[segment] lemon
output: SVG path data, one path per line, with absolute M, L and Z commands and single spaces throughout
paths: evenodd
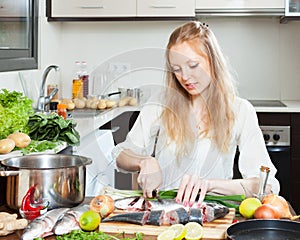
M 80 216 L 79 220 L 79 224 L 82 230 L 91 231 L 95 230 L 99 225 L 101 221 L 101 219 L 100 214 L 92 210 L 87 210 Z
M 199 223 L 195 222 L 188 222 L 184 227 L 186 232 L 185 235 L 185 239 L 188 240 L 197 240 L 202 238 L 203 236 L 203 228 Z
M 255 211 L 258 207 L 262 205 L 261 201 L 257 198 L 253 197 L 249 198 L 247 198 L 242 201 L 239 207 L 239 211 L 242 216 L 249 219 L 249 218 L 253 218 Z
M 165 230 L 158 235 L 157 240 L 173 240 L 175 236 L 175 231 L 173 230 L 168 229 L 166 230 Z
M 169 230 L 173 230 L 175 233 L 175 235 L 174 240 L 181 240 L 185 237 L 186 231 L 186 229 L 185 229 L 183 224 L 175 224 L 173 225 L 168 228 Z

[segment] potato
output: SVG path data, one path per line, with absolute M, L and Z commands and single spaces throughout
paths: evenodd
M 75 105 L 72 101 L 71 103 L 67 103 L 67 110 L 73 110 L 75 107 Z
M 121 107 L 128 105 L 129 101 L 130 101 L 131 97 L 125 97 L 121 99 L 120 99 L 118 103 L 118 106 Z
M 28 146 L 29 145 L 31 141 L 30 137 L 26 134 L 21 132 L 16 132 L 11 134 L 6 138 L 11 139 L 15 142 L 15 146 L 20 148 L 24 148 Z
M 0 154 L 6 154 L 11 152 L 15 147 L 15 142 L 11 139 L 5 138 L 7 139 L 4 139 L 0 140 Z
M 107 108 L 111 108 L 115 106 L 116 105 L 116 101 L 112 100 L 107 100 L 106 102 L 106 106 Z
M 101 99 L 101 100 L 98 101 L 98 103 L 97 108 L 101 110 L 106 108 L 106 100 Z
M 93 109 L 97 109 L 98 105 L 98 101 L 96 100 L 97 101 L 92 101 L 90 104 L 90 108 Z
M 85 101 L 80 99 L 77 99 L 77 98 L 73 100 L 75 105 L 75 108 L 77 108 L 81 109 L 85 107 Z
M 131 98 L 129 101 L 129 105 L 132 106 L 136 106 L 137 104 L 137 98 Z
M 72 103 L 74 102 L 70 99 L 64 98 L 59 102 L 67 104 Z

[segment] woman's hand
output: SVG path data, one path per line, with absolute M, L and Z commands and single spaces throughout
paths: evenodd
M 137 181 L 143 190 L 143 196 L 146 198 L 152 197 L 152 192 L 154 189 L 158 189 L 162 183 L 162 172 L 160 166 L 158 162 L 155 158 L 149 156 L 149 157 L 146 158 L 140 161 L 140 172 Z
M 189 206 L 189 207 L 193 206 L 194 203 L 198 194 L 199 193 L 200 193 L 198 203 L 198 207 L 200 207 L 204 199 L 209 187 L 209 183 L 208 180 L 202 179 L 199 176 L 195 175 L 184 175 L 181 181 L 176 198 L 176 202 L 180 203 L 182 202 L 184 206 Z

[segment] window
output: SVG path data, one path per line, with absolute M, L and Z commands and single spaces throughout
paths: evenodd
M 0 72 L 19 70 L 36 69 L 38 66 L 37 56 L 38 42 L 38 0 L 0 0 Z

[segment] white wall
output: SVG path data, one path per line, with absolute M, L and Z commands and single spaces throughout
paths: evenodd
M 64 97 L 71 97 L 71 85 L 73 74 L 73 65 L 76 60 L 87 60 L 90 71 L 97 69 L 102 71 L 106 62 L 130 62 L 131 73 L 118 78 L 107 91 L 112 90 L 120 86 L 133 86 L 162 83 L 163 51 L 172 30 L 184 22 L 172 21 L 149 22 L 145 21 L 117 22 L 47 22 L 44 10 L 44 1 L 40 1 L 41 6 L 40 29 L 40 69 L 36 71 L 25 71 L 25 76 L 35 82 L 30 89 L 37 95 L 42 69 L 51 64 L 58 64 L 61 69 L 59 78 L 62 82 L 62 92 Z M 299 66 L 300 58 L 300 47 L 296 44 L 300 42 L 300 21 L 295 21 L 280 25 L 278 18 L 209 18 L 201 20 L 209 24 L 210 28 L 214 31 L 224 51 L 237 73 L 238 88 L 241 96 L 251 99 L 267 99 L 300 100 L 300 70 Z M 0 88 L 4 87 L 22 90 L 16 71 L 9 73 L 0 73 Z

